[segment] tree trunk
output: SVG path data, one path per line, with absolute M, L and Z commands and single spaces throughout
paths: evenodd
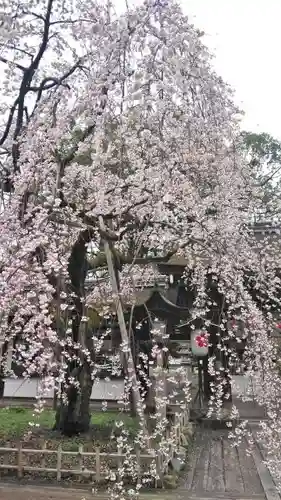
M 4 340 L 3 345 L 1 347 L 1 351 L 0 370 L 0 397 L 1 399 L 4 397 L 5 381 L 5 372 L 4 368 L 5 360 L 7 355 L 8 347 L 8 341 Z
M 56 413 L 56 420 L 54 429 L 60 431 L 63 435 L 71 436 L 76 434 L 88 432 L 90 425 L 90 399 L 93 383 L 91 375 L 92 373 L 91 362 L 94 358 L 92 336 L 88 329 L 81 322 L 83 314 L 83 300 L 85 293 L 84 287 L 87 271 L 86 244 L 89 240 L 90 236 L 87 231 L 81 233 L 72 250 L 68 268 L 72 293 L 74 293 L 72 319 L 72 338 L 73 344 L 78 344 L 81 348 L 78 352 L 72 347 L 68 348 L 69 359 L 67 371 L 65 375 L 65 382 L 62 387 L 60 401 Z M 86 348 L 90 354 L 90 360 L 84 352 Z M 75 357 L 79 360 L 74 361 Z
M 59 431 L 63 434 L 70 437 L 82 433 L 86 433 L 89 431 L 91 418 L 90 409 L 90 399 L 93 383 L 91 377 L 91 370 L 85 363 L 79 374 L 73 373 L 72 375 L 79 384 L 79 388 L 73 385 L 63 391 L 60 399 L 60 403 L 57 409 L 54 429 Z M 62 398 L 66 395 L 66 401 Z

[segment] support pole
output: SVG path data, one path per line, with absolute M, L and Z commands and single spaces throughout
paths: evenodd
M 134 409 L 139 416 L 143 418 L 143 407 L 138 384 L 135 367 L 130 344 L 121 301 L 118 288 L 113 262 L 112 255 L 108 241 L 104 238 L 104 247 L 108 268 L 109 275 L 113 293 L 115 297 L 117 313 L 122 342 L 126 347 L 127 351 L 124 356 L 129 378 L 132 385 L 132 396 Z M 106 228 L 102 216 L 99 216 L 99 221 L 100 227 L 103 232 L 106 232 Z M 143 422 L 145 423 L 144 417 Z

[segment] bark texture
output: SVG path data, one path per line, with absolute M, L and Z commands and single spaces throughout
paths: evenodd
M 68 267 L 71 291 L 74 297 L 73 302 L 72 325 L 72 340 L 74 345 L 79 344 L 82 348 L 77 352 L 74 347 L 69 347 L 69 361 L 65 377 L 65 382 L 62 387 L 60 400 L 57 408 L 56 415 L 55 430 L 59 430 L 63 434 L 69 436 L 81 433 L 85 433 L 89 431 L 91 417 L 90 412 L 90 399 L 93 383 L 92 376 L 92 362 L 94 357 L 92 336 L 85 325 L 80 322 L 83 316 L 83 299 L 85 295 L 85 282 L 87 271 L 86 246 L 89 240 L 90 236 L 86 231 L 81 233 L 72 250 Z M 90 358 L 83 352 L 84 348 L 90 353 Z

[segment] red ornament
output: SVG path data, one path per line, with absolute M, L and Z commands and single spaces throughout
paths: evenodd
M 276 328 L 281 329 L 281 322 L 277 324 L 276 327 Z
M 207 337 L 205 333 L 201 333 L 203 334 L 200 334 L 195 337 L 195 341 L 196 341 L 198 347 L 202 348 L 205 347 L 205 348 L 208 347 L 208 342 Z

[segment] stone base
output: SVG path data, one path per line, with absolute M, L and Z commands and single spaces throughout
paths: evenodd
M 207 416 L 208 408 L 196 409 L 192 409 L 190 413 L 190 420 L 203 427 L 212 429 L 216 430 L 217 429 L 225 429 L 230 427 L 229 424 L 230 422 L 234 423 L 234 421 L 231 417 L 231 409 L 226 407 L 222 411 L 222 415 L 219 419 L 215 414 L 209 418 Z

